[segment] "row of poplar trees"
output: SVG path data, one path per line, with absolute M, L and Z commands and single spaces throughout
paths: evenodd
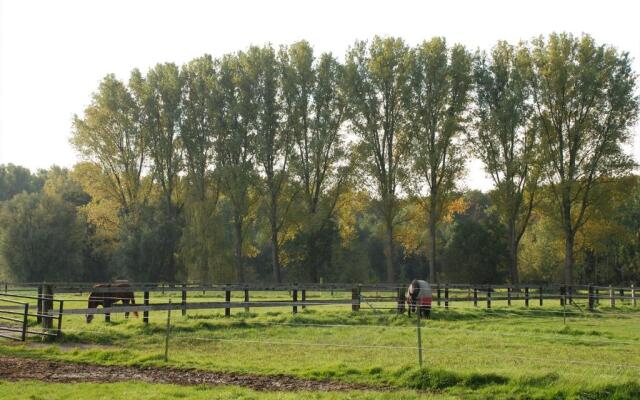
M 309 43 L 303 41 L 276 49 L 271 46 L 254 47 L 215 59 L 206 55 L 179 67 L 173 63 L 159 64 L 144 74 L 134 69 L 127 85 L 112 75 L 105 76 L 84 115 L 75 118 L 72 143 L 85 159 L 99 166 L 106 189 L 119 206 L 119 217 L 125 226 L 144 218 L 139 210 L 151 191 L 157 191 L 165 222 L 185 219 L 186 229 L 201 229 L 202 216 L 215 213 L 222 197 L 230 204 L 237 281 L 246 281 L 244 245 L 246 228 L 252 217 L 252 202 L 258 201 L 267 213 L 273 281 L 282 281 L 281 250 L 291 204 L 303 204 L 309 260 L 322 260 L 314 246 L 316 236 L 334 215 L 347 185 L 367 189 L 384 226 L 387 279 L 392 282 L 396 276 L 394 261 L 395 229 L 402 223 L 401 200 L 410 197 L 422 203 L 428 234 L 429 280 L 436 281 L 436 231 L 465 174 L 467 159 L 480 158 L 494 183 L 495 204 L 508 233 L 511 282 L 518 283 L 518 248 L 542 188 L 549 192 L 565 236 L 564 281 L 572 283 L 575 234 L 585 223 L 596 187 L 633 170 L 633 159 L 623 151 L 638 115 L 635 77 L 628 54 L 598 43 L 588 35 L 553 34 L 515 45 L 500 41 L 491 51 L 472 51 L 459 44 L 448 46 L 444 38 L 433 38 L 411 48 L 400 38 L 387 37 L 355 42 L 342 61 L 328 52 L 317 56 Z M 175 246 L 183 228 L 166 235 L 168 278 L 176 271 Z M 185 201 L 193 205 L 185 218 Z

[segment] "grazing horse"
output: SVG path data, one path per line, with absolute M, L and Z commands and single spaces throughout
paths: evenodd
M 93 286 L 94 289 L 105 288 L 121 288 L 121 290 L 105 292 L 99 291 L 92 291 L 89 296 L 88 303 L 88 309 L 95 308 L 101 305 L 105 308 L 109 308 L 120 300 L 125 306 L 130 304 L 135 305 L 135 297 L 130 285 L 126 282 L 117 282 L 115 283 L 97 284 Z M 93 320 L 94 314 L 87 314 L 86 318 L 86 322 L 89 323 Z M 125 312 L 125 318 L 128 318 L 130 312 Z M 134 312 L 134 316 L 138 318 L 138 312 Z
M 429 318 L 431 309 L 432 293 L 430 286 L 426 281 L 413 279 L 406 292 L 405 297 L 408 308 L 408 315 L 410 316 L 412 311 L 416 312 L 417 307 L 420 315 Z

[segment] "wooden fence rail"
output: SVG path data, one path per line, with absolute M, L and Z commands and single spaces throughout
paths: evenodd
M 291 307 L 293 313 L 310 306 L 339 305 L 350 305 L 353 312 L 359 311 L 363 303 L 373 308 L 373 303 L 395 303 L 399 313 L 404 310 L 406 286 L 397 284 L 286 284 L 271 285 L 225 284 L 214 285 L 191 283 L 172 284 L 162 283 L 137 282 L 131 284 L 131 290 L 142 294 L 143 304 L 94 309 L 76 308 L 65 309 L 63 314 L 78 315 L 103 314 L 108 322 L 111 313 L 143 312 L 143 323 L 148 323 L 150 311 L 179 310 L 185 316 L 188 310 L 211 309 L 224 309 L 225 316 L 231 316 L 231 309 L 242 307 L 246 313 L 253 307 Z M 622 302 L 637 307 L 637 288 L 633 285 L 622 287 L 591 285 L 544 285 L 523 284 L 519 285 L 455 284 L 445 283 L 433 285 L 433 304 L 448 309 L 451 303 L 470 302 L 477 307 L 479 303 L 485 303 L 488 309 L 497 301 L 506 301 L 509 307 L 517 301 L 527 307 L 536 302 L 540 306 L 550 301 L 557 301 L 560 306 L 579 300 L 587 300 L 588 309 L 592 310 L 602 301 L 613 308 Z M 37 301 L 37 311 L 34 315 L 47 331 L 52 330 L 53 321 L 57 319 L 59 332 L 63 311 L 63 301 L 54 299 L 54 295 L 74 294 L 91 292 L 110 293 L 122 291 L 121 287 L 93 288 L 91 283 L 28 283 L 14 284 L 4 283 L 5 297 L 15 296 Z M 250 301 L 250 291 L 257 292 L 287 292 L 291 300 L 263 301 Z M 223 292 L 224 301 L 189 302 L 189 294 L 194 292 Z M 152 293 L 180 293 L 180 301 L 173 304 L 150 304 Z M 338 292 L 345 298 L 320 300 L 308 298 L 312 292 L 331 292 L 332 296 Z M 243 294 L 244 301 L 231 301 L 232 292 L 239 292 Z M 21 294 L 26 289 L 37 292 L 37 297 Z M 54 301 L 59 303 L 59 310 L 54 313 Z M 76 302 L 85 300 L 68 299 L 67 301 Z

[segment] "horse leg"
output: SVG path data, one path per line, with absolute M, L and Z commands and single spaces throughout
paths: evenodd
M 123 299 L 122 302 L 124 306 L 128 306 L 129 304 L 129 300 L 127 299 Z M 128 319 L 129 317 L 129 312 L 127 311 L 123 314 L 125 314 L 125 319 Z

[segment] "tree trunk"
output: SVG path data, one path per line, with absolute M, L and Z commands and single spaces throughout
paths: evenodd
M 565 249 L 564 272 L 564 283 L 567 285 L 571 285 L 573 282 L 573 275 L 574 253 L 574 237 L 572 233 L 565 230 Z
M 518 244 L 515 219 L 509 222 L 509 227 L 508 231 L 509 237 L 509 245 L 510 267 L 511 284 L 514 285 L 515 289 L 518 290 L 519 286 L 518 256 Z
M 430 211 L 429 224 L 430 245 L 429 260 L 429 282 L 433 283 L 437 283 L 436 270 L 436 230 L 435 211 Z
M 318 250 L 317 246 L 318 234 L 310 233 L 308 238 L 307 245 L 307 266 L 308 270 L 307 279 L 311 280 L 312 282 L 317 283 L 319 279 L 319 271 L 320 263 L 318 255 Z
M 271 235 L 272 264 L 273 269 L 274 279 L 276 283 L 281 283 L 281 273 L 279 261 L 278 231 L 277 222 L 277 210 L 275 201 L 277 200 L 274 195 L 271 200 L 270 213 Z
M 387 281 L 391 283 L 395 281 L 394 254 L 393 231 L 393 225 L 387 220 L 386 233 L 386 242 L 387 252 L 386 256 L 387 270 Z
M 234 217 L 235 239 L 235 251 L 236 273 L 237 282 L 244 283 L 245 279 L 244 274 L 244 269 L 242 257 L 243 234 L 242 231 L 242 217 L 238 216 Z

